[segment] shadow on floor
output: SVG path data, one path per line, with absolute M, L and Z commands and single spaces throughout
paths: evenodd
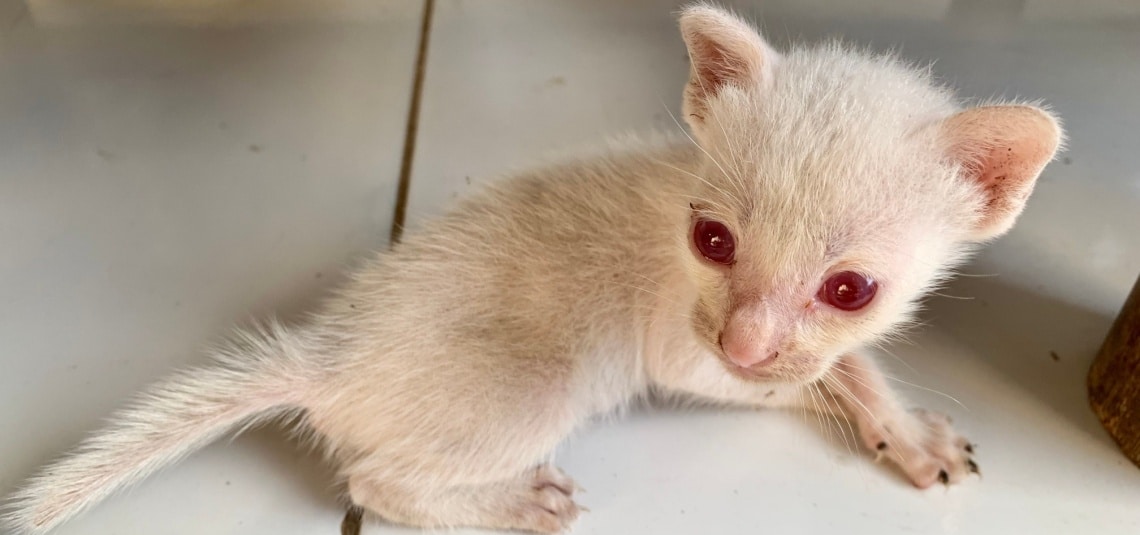
M 1081 430 L 1116 448 L 1090 409 L 1085 386 L 1088 369 L 1113 321 L 1111 316 L 1028 290 L 1004 284 L 996 277 L 959 278 L 940 294 L 965 298 L 933 297 L 922 319 L 952 335 L 961 343 L 971 348 L 988 364 Z
M 336 480 L 334 467 L 322 461 L 321 453 L 301 444 L 279 425 L 271 425 L 250 432 L 243 436 L 242 440 L 254 446 L 266 462 L 273 465 L 274 470 L 282 474 L 288 474 L 292 484 L 298 493 L 303 493 L 308 500 L 330 510 L 341 510 L 345 505 L 337 500 L 343 488 Z

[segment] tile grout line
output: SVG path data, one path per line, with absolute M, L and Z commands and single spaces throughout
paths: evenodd
M 389 240 L 390 246 L 398 243 L 402 235 L 406 214 L 418 125 L 419 113 L 426 67 L 426 61 L 434 8 L 434 0 L 425 0 L 420 30 L 413 81 L 412 93 L 406 122 L 405 137 L 398 182 L 397 192 Z

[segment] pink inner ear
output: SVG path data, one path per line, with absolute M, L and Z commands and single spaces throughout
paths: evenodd
M 986 190 L 990 209 L 1005 212 L 1018 209 L 1030 192 L 1039 171 L 1036 164 L 1042 159 L 1048 159 L 1050 155 L 1037 155 L 1033 157 L 1032 153 L 1040 152 L 1040 147 L 1036 144 L 1022 140 L 1009 142 L 989 150 L 987 154 L 979 161 L 980 165 L 974 171 L 975 180 Z
M 952 157 L 961 163 L 965 169 L 964 178 L 976 181 L 985 193 L 986 202 L 975 232 L 977 239 L 988 239 L 1008 230 L 1022 210 L 1043 168 L 1053 156 L 1060 142 L 1060 130 L 1055 120 L 1042 110 L 1027 106 L 992 106 L 966 110 L 948 119 L 944 125 L 951 142 Z
M 706 41 L 693 44 L 693 54 L 695 54 L 694 66 L 696 71 L 696 88 L 703 98 L 708 99 L 716 95 L 721 88 L 735 79 L 745 79 L 748 66 L 746 62 L 737 57 L 730 56 L 714 42 Z
M 771 70 L 776 55 L 752 27 L 737 17 L 726 12 L 706 6 L 695 6 L 686 9 L 680 20 L 682 35 L 687 46 L 692 66 L 692 73 L 685 90 L 684 112 L 691 125 L 698 131 L 708 111 L 708 102 L 730 85 L 745 87 L 760 84 L 766 77 L 765 71 Z

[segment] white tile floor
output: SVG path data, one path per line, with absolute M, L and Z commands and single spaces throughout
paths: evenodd
M 0 494 L 83 435 L 126 396 L 172 368 L 197 360 L 197 349 L 249 315 L 300 310 L 336 279 L 345 263 L 384 243 L 391 222 L 421 7 L 420 2 L 339 2 L 368 15 L 258 28 L 122 28 L 95 24 L 45 30 L 10 3 L 0 3 L 0 288 Z M 961 279 L 945 293 L 974 299 L 933 298 L 928 328 L 884 358 L 897 377 L 959 399 L 900 384 L 914 402 L 948 412 L 977 443 L 985 480 L 920 493 L 791 414 L 750 412 L 639 412 L 621 423 L 590 428 L 564 447 L 558 462 L 589 489 L 577 534 L 773 533 L 1119 534 L 1140 532 L 1140 472 L 1120 456 L 1086 407 L 1082 385 L 1087 364 L 1140 268 L 1140 7 L 1134 2 L 1086 1 L 1079 10 L 1060 0 L 793 2 L 735 2 L 740 11 L 759 19 L 774 42 L 839 34 L 881 48 L 896 46 L 914 60 L 937 60 L 936 73 L 971 96 L 1016 95 L 1049 100 L 1067 121 L 1071 149 L 1048 169 L 1019 227 L 980 256 L 968 272 L 999 276 Z M 436 7 L 408 208 L 412 227 L 475 182 L 559 150 L 627 130 L 671 127 L 687 65 L 667 0 L 604 1 L 438 0 Z M 208 449 L 65 527 L 60 534 L 336 533 L 340 515 L 326 470 L 267 430 Z M 370 524 L 367 534 L 415 532 Z

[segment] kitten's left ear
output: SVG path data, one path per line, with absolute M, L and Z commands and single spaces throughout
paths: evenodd
M 709 116 L 709 102 L 730 87 L 749 89 L 762 87 L 770 81 L 773 68 L 779 57 L 752 26 L 729 12 L 704 4 L 698 4 L 684 9 L 680 16 L 680 29 L 688 51 L 691 63 L 690 78 L 684 92 L 683 113 L 691 128 L 700 137 L 707 121 L 716 120 Z
M 984 106 L 963 111 L 945 120 L 941 126 L 950 157 L 963 167 L 963 178 L 976 183 L 984 193 L 985 204 L 971 236 L 974 241 L 983 241 L 1002 235 L 1010 229 L 1022 211 L 1038 177 L 1047 163 L 1052 160 L 1062 140 L 1062 132 L 1058 119 L 1048 112 L 1033 106 L 1010 105 L 1006 106 Z

